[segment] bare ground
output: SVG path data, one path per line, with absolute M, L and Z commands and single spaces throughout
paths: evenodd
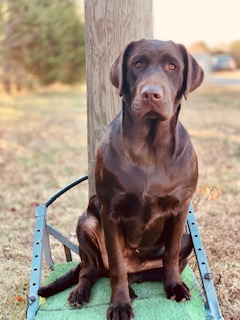
M 0 320 L 25 319 L 30 272 L 34 223 L 34 212 L 36 205 L 44 202 L 59 189 L 87 172 L 86 104 L 85 95 L 79 88 L 55 89 L 15 96 L 2 96 L 0 104 L 0 177 L 1 181 L 0 198 L 0 229 L 1 239 L 0 264 L 1 280 L 0 301 L 1 307 Z M 211 269 L 213 273 L 220 305 L 225 319 L 240 319 L 239 285 L 240 258 L 239 260 L 240 183 L 240 88 L 204 87 L 190 95 L 188 100 L 183 103 L 181 120 L 190 132 L 199 160 L 199 188 L 193 200 L 198 222 Z M 55 204 L 48 213 L 49 221 L 75 242 L 75 227 L 78 215 L 82 212 L 87 203 L 87 183 L 70 192 Z M 64 261 L 63 249 L 52 240 L 53 256 L 56 262 Z

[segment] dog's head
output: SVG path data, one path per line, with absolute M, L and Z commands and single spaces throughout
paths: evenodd
M 203 79 L 203 71 L 196 61 L 187 51 L 183 45 L 175 43 L 171 41 L 147 40 L 142 40 L 130 42 L 123 50 L 112 66 L 110 73 L 110 78 L 113 85 L 119 89 L 119 94 L 131 107 L 131 112 L 140 119 L 155 119 L 166 120 L 171 118 L 177 109 L 183 97 L 187 98 L 188 94 L 200 86 Z

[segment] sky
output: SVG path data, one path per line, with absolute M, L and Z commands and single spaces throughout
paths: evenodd
M 154 38 L 165 40 L 171 40 L 188 45 L 195 42 L 204 41 L 210 46 L 215 46 L 223 44 L 227 44 L 235 40 L 240 40 L 240 0 L 229 0 L 225 1 L 221 0 L 158 0 L 153 0 L 153 11 L 154 33 Z

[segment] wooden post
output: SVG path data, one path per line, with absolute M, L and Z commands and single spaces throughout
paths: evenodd
M 88 153 L 89 175 L 89 195 L 94 194 L 95 190 L 94 176 L 95 158 L 97 147 L 103 135 L 107 125 L 114 117 L 119 110 L 120 106 L 120 102 L 117 91 L 111 84 L 109 78 L 110 67 L 127 42 L 144 38 L 152 38 L 152 0 L 85 0 L 85 26 L 86 48 L 87 82 L 87 98 L 88 120 Z

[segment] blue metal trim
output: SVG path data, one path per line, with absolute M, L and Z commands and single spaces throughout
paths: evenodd
M 189 211 L 187 223 L 192 240 L 195 253 L 201 278 L 202 283 L 204 290 L 207 302 L 206 307 L 207 319 L 212 319 L 217 320 L 224 319 L 221 313 L 220 307 L 218 301 L 215 290 L 211 275 L 203 245 L 199 231 L 193 208 L 192 202 L 189 207 Z
M 50 267 L 51 267 L 53 263 L 49 244 L 48 235 L 50 234 L 57 238 L 61 242 L 65 245 L 71 250 L 78 254 L 79 254 L 78 247 L 65 238 L 62 234 L 48 224 L 46 222 L 46 216 L 47 212 L 46 208 L 51 205 L 54 201 L 66 192 L 75 186 L 88 179 L 87 175 L 76 180 L 65 187 L 58 192 L 53 196 L 43 205 L 37 206 L 35 213 L 35 224 L 34 239 L 31 268 L 30 285 L 28 300 L 27 316 L 27 320 L 34 320 L 34 319 L 39 307 L 39 297 L 37 293 L 39 287 L 41 283 L 42 267 L 42 263 L 43 249 L 46 255 L 46 260 Z
M 75 244 L 70 241 L 64 236 L 55 228 L 48 223 L 46 225 L 46 229 L 47 233 L 51 235 L 58 240 L 64 245 L 68 248 L 74 252 L 78 255 L 79 255 L 79 247 Z
M 43 249 L 46 262 L 48 266 L 52 269 L 54 264 L 51 253 L 50 243 L 49 239 L 49 235 L 46 229 L 47 227 L 47 223 L 46 221 L 45 231 L 43 237 Z
M 39 287 L 41 283 L 42 263 L 43 247 L 43 236 L 45 231 L 46 213 L 46 205 L 41 205 L 36 208 L 35 216 L 36 220 L 35 224 L 34 241 L 32 257 L 32 261 L 30 281 L 30 287 L 28 301 L 27 320 L 34 320 L 36 314 L 39 306 L 39 297 L 37 293 Z

